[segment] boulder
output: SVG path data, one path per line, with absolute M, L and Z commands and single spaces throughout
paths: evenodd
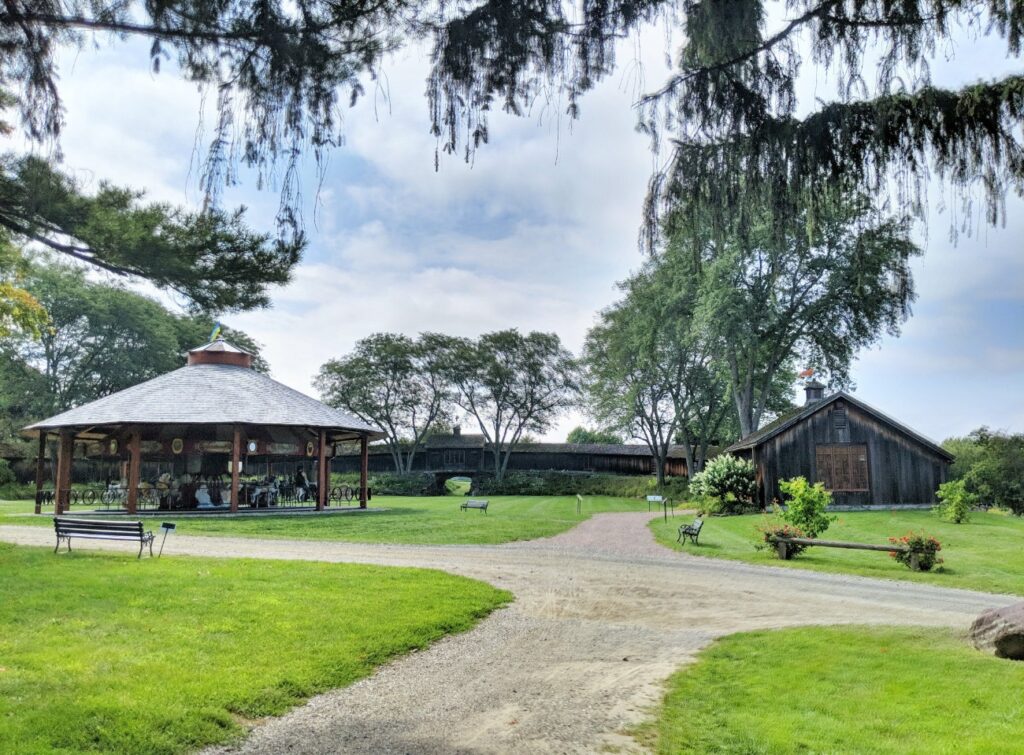
M 977 649 L 992 653 L 998 657 L 1019 660 L 1024 660 L 1024 601 L 1006 607 L 987 610 L 980 615 L 971 626 L 969 633 L 970 640 Z

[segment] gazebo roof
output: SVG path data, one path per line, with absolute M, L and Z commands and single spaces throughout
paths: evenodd
M 248 353 L 220 340 L 191 351 L 189 365 L 132 387 L 30 425 L 26 430 L 31 435 L 60 428 L 92 428 L 97 426 L 186 424 L 191 425 L 255 425 L 314 428 L 369 436 L 371 440 L 384 436 L 380 430 L 351 415 L 333 408 L 248 367 L 191 359 L 197 352 L 235 354 Z

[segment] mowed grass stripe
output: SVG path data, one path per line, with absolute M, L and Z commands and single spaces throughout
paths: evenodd
M 640 729 L 639 736 L 660 753 L 742 753 L 770 755 L 797 753 L 865 753 L 890 754 L 991 753 L 1024 752 L 1024 664 L 995 658 L 976 651 L 950 629 L 859 627 L 790 629 L 737 634 L 720 640 L 701 654 L 697 662 L 672 676 L 656 721 Z
M 283 713 L 316 693 L 351 684 L 394 656 L 425 646 L 448 633 L 464 631 L 512 596 L 480 582 L 429 570 L 321 563 L 188 558 L 136 559 L 130 556 L 80 552 L 56 555 L 46 550 L 0 545 L 0 752 L 99 751 L 173 753 L 229 741 L 243 734 L 247 720 Z
M 282 514 L 232 517 L 228 515 L 198 518 L 167 512 L 163 518 L 177 522 L 179 535 L 225 535 L 250 537 L 406 544 L 495 544 L 553 536 L 572 528 L 595 513 L 627 511 L 647 511 L 647 503 L 631 499 L 587 495 L 581 514 L 576 515 L 576 496 L 479 496 L 491 501 L 487 514 L 477 510 L 461 511 L 459 507 L 464 498 L 455 496 L 434 497 L 375 497 L 369 505 L 386 510 L 321 516 Z M 0 524 L 52 526 L 52 518 L 26 516 L 32 509 L 32 502 L 5 502 L 0 505 Z

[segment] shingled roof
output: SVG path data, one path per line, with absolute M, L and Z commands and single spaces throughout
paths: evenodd
M 384 436 L 380 430 L 347 413 L 340 411 L 249 368 L 227 364 L 198 362 L 38 422 L 26 428 L 28 434 L 65 427 L 83 428 L 128 424 L 173 424 L 206 425 L 236 424 L 311 428 L 368 435 L 372 440 Z M 229 345 L 215 349 L 201 347 L 190 353 L 218 351 L 237 354 L 246 352 Z
M 725 449 L 726 453 L 754 448 L 840 399 L 844 400 L 855 406 L 898 431 L 912 438 L 922 445 L 951 461 L 954 457 L 934 441 L 924 436 L 845 391 L 840 391 L 836 393 L 809 404 L 785 413 L 764 427 L 740 440 Z

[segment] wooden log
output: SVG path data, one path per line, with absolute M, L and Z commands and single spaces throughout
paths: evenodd
M 882 545 L 837 541 L 822 540 L 813 538 L 789 538 L 775 537 L 777 543 L 781 542 L 809 546 L 818 546 L 851 549 L 855 549 L 890 552 L 909 552 L 908 546 L 891 545 Z

